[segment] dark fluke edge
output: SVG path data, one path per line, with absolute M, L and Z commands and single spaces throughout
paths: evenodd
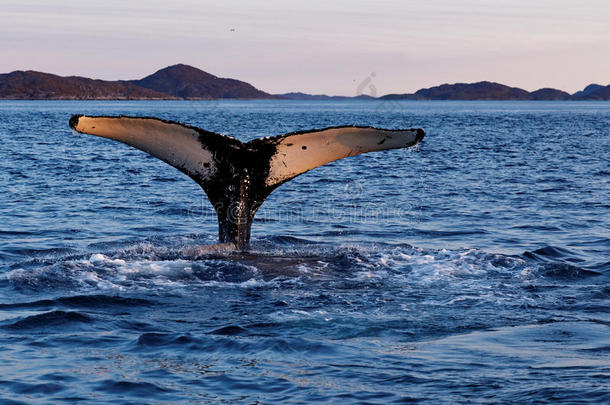
M 271 95 L 264 92 L 245 82 L 228 78 L 221 78 L 188 65 L 178 64 L 161 69 L 143 79 L 123 81 L 106 81 L 74 76 L 64 77 L 46 73 L 31 71 L 16 71 L 0 75 L 0 99 L 196 99 L 275 99 L 298 100 L 316 100 L 377 99 L 369 95 L 363 94 L 352 97 L 342 96 L 314 95 L 298 92 Z M 411 94 L 389 94 L 378 98 L 384 100 L 610 100 L 610 85 L 606 86 L 591 84 L 584 89 L 571 95 L 561 90 L 545 88 L 531 92 L 518 88 L 486 81 L 474 83 L 447 84 L 419 90 Z
M 307 171 L 336 160 L 368 152 L 410 147 L 420 142 L 426 134 L 422 129 L 401 129 L 395 130 L 355 126 L 331 127 L 256 139 L 245 143 L 231 137 L 211 132 L 186 124 L 149 117 L 118 117 L 73 115 L 69 121 L 70 127 L 75 131 L 120 141 L 155 156 L 186 174 L 201 186 L 215 209 L 219 224 L 219 238 L 221 243 L 234 245 L 241 250 L 248 249 L 252 222 L 256 212 L 270 193 L 281 184 Z

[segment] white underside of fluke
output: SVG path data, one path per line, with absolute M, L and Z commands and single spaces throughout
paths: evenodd
M 212 151 L 203 148 L 199 139 L 200 135 L 196 130 L 182 125 L 149 118 L 111 117 L 93 117 L 81 116 L 75 130 L 81 133 L 85 133 L 119 141 L 146 152 L 177 168 L 199 176 L 203 179 L 213 178 L 217 169 Z
M 336 160 L 368 152 L 407 147 L 417 143 L 418 130 L 387 130 L 365 127 L 342 127 L 285 136 L 277 145 L 277 150 L 271 159 L 269 173 L 265 183 L 270 186 L 285 181 L 310 170 Z

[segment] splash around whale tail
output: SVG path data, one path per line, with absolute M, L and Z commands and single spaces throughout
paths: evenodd
M 235 244 L 240 251 L 248 249 L 252 220 L 257 210 L 271 192 L 281 184 L 299 175 L 317 167 L 336 160 L 368 152 L 409 147 L 421 141 L 426 133 L 421 129 L 407 129 L 395 130 L 353 126 L 332 127 L 257 139 L 244 143 L 234 138 L 177 122 L 148 117 L 117 117 L 73 115 L 68 123 L 74 131 L 119 141 L 155 156 L 186 174 L 201 186 L 214 207 L 218 217 L 220 243 Z

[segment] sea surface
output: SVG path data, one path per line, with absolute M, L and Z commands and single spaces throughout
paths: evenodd
M 126 404 L 447 403 L 610 403 L 610 102 L 157 101 L 1 101 L 0 110 L 0 404 Z M 392 128 L 422 127 L 428 134 L 417 148 L 367 154 L 338 161 L 302 175 L 275 190 L 255 217 L 252 252 L 197 255 L 195 246 L 217 243 L 217 223 L 212 208 L 198 185 L 174 168 L 131 147 L 105 139 L 71 133 L 67 120 L 74 114 L 151 116 L 180 121 L 244 140 L 300 130 L 350 124 Z

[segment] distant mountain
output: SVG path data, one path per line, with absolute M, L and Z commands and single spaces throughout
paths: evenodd
M 610 100 L 610 85 L 604 86 L 597 84 L 590 84 L 581 91 L 577 92 L 572 95 L 572 99 L 577 100 Z
M 603 88 L 604 86 L 597 84 L 589 84 L 589 85 L 584 88 L 584 89 L 573 94 L 572 97 L 576 99 L 584 99 L 590 94 L 594 92 Z
M 64 77 L 51 74 L 33 71 L 16 71 L 6 74 L 0 74 L 0 99 L 166 99 L 169 95 L 139 87 L 128 82 L 95 80 L 76 76 Z
M 417 96 L 415 94 L 411 93 L 397 94 L 399 93 L 392 93 L 379 97 L 379 99 L 386 100 L 426 100 L 426 98 Z
M 570 100 L 571 96 L 569 93 L 559 90 L 551 88 L 543 88 L 530 93 L 529 93 L 532 100 Z
M 274 96 L 259 90 L 245 82 L 234 79 L 220 78 L 196 68 L 182 64 L 177 64 L 160 70 L 140 80 L 131 80 L 130 83 L 141 87 L 173 96 L 188 99 L 209 99 L 232 98 L 249 99 L 274 98 Z
M 419 90 L 414 93 L 402 94 L 389 94 L 379 98 L 389 100 L 610 100 L 610 86 L 593 85 L 587 86 L 584 90 L 573 95 L 560 90 L 549 88 L 544 88 L 531 92 L 516 87 L 512 87 L 492 82 L 485 81 L 474 83 L 465 83 L 447 84 Z
M 291 93 L 275 94 L 276 97 L 281 99 L 300 100 L 336 100 L 359 99 L 375 99 L 374 97 L 367 95 L 360 95 L 351 97 L 349 96 L 330 96 L 323 94 L 319 94 L 315 95 L 299 92 L 289 92 Z
M 415 95 L 426 99 L 449 100 L 503 100 L 507 99 L 516 100 L 527 100 L 531 98 L 530 94 L 526 91 L 522 89 L 508 86 L 493 82 L 484 81 L 470 84 L 463 83 L 459 83 L 451 85 L 447 84 L 430 88 L 418 90 Z
M 383 99 L 404 99 L 427 100 L 529 100 L 533 98 L 528 92 L 522 89 L 508 86 L 493 82 L 484 81 L 475 83 L 467 83 L 445 84 L 438 86 L 417 90 L 414 94 L 406 94 L 402 95 L 394 94 L 381 97 Z
M 220 78 L 193 67 L 180 64 L 162 69 L 151 75 L 139 80 L 123 81 L 106 81 L 74 76 L 64 77 L 42 72 L 30 71 L 16 71 L 5 74 L 0 74 L 0 99 L 180 99 L 255 98 L 276 98 L 271 95 L 261 91 L 249 84 L 238 80 Z
M 609 85 L 594 91 L 588 94 L 586 97 L 587 100 L 610 100 L 610 85 Z

